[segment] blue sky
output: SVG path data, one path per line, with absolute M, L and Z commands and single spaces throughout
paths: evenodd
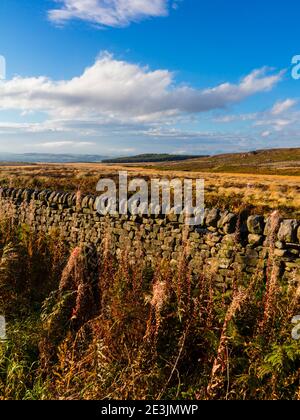
M 186 153 L 190 154 L 217 153 L 276 147 L 300 147 L 300 80 L 291 78 L 292 57 L 300 55 L 299 32 L 300 3 L 295 0 L 258 1 L 213 0 L 76 0 L 0 0 L 0 53 L 6 60 L 6 80 L 0 80 L 0 152 L 97 153 L 107 155 L 118 155 L 153 152 Z

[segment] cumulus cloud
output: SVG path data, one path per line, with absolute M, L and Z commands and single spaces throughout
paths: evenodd
M 222 110 L 239 103 L 256 94 L 269 91 L 283 78 L 283 72 L 276 72 L 265 68 L 255 71 L 235 82 L 228 82 L 204 89 L 197 89 L 187 84 L 177 84 L 174 74 L 166 69 L 151 70 L 147 67 L 115 59 L 112 55 L 105 53 L 97 58 L 94 64 L 87 68 L 78 76 L 64 80 L 54 80 L 45 76 L 37 77 L 15 77 L 9 80 L 0 81 L 0 111 L 9 111 L 19 116 L 15 122 L 0 122 L 0 136 L 4 139 L 24 139 L 28 147 L 33 145 L 41 150 L 56 148 L 65 152 L 71 147 L 84 149 L 88 147 L 101 147 L 101 151 L 122 144 L 130 145 L 148 144 L 150 139 L 159 149 L 164 138 L 169 146 L 164 146 L 169 150 L 182 142 L 194 145 L 201 142 L 201 147 L 211 148 L 220 151 L 225 150 L 225 144 L 230 145 L 236 144 L 240 148 L 246 147 L 251 139 L 245 139 L 243 132 L 234 132 L 202 131 L 199 118 L 203 113 L 214 110 Z M 242 116 L 244 120 L 265 119 L 259 129 L 272 131 L 267 120 L 286 120 L 286 115 L 273 115 L 268 110 L 268 116 L 260 117 L 256 114 Z M 236 119 L 227 116 L 229 122 L 233 123 Z M 12 114 L 4 112 L 3 116 Z
M 282 72 L 271 73 L 266 69 L 255 70 L 236 84 L 227 83 L 211 88 L 200 90 L 187 86 L 176 86 L 173 73 L 167 70 L 158 70 L 152 71 L 145 67 L 114 59 L 110 54 L 104 54 L 90 67 L 85 70 L 81 76 L 66 80 L 55 81 L 45 77 L 34 77 L 28 78 L 18 77 L 0 82 L 0 110 L 40 111 L 48 114 L 53 118 L 59 116 L 66 119 L 87 118 L 100 118 L 115 120 L 133 120 L 137 122 L 147 122 L 184 113 L 199 113 L 222 108 L 238 103 L 257 93 L 267 91 L 273 88 L 282 78 Z
M 62 24 L 70 20 L 77 19 L 108 27 L 121 27 L 128 26 L 131 22 L 135 22 L 152 17 L 166 16 L 168 13 L 168 0 L 55 0 L 58 4 L 58 8 L 49 11 L 49 19 L 55 23 Z

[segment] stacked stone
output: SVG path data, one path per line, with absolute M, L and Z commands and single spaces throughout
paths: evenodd
M 258 270 L 265 268 L 268 263 L 270 244 L 270 219 L 260 215 L 253 215 L 242 218 L 233 213 L 216 209 L 206 209 L 202 226 L 185 226 L 185 215 L 172 213 L 166 216 L 161 214 L 140 216 L 132 214 L 107 216 L 99 215 L 97 211 L 97 196 L 86 195 L 79 198 L 75 193 L 57 192 L 49 190 L 41 190 L 4 188 L 0 191 L 2 199 L 11 201 L 16 208 L 19 222 L 29 224 L 36 230 L 55 233 L 61 236 L 72 246 L 79 243 L 100 249 L 103 237 L 109 226 L 111 234 L 113 252 L 117 254 L 126 246 L 129 256 L 133 258 L 140 255 L 141 249 L 147 259 L 151 261 L 158 257 L 170 259 L 172 264 L 177 264 L 186 246 L 188 246 L 191 268 L 194 274 L 199 274 L 204 263 L 215 273 L 219 287 L 225 288 L 230 286 L 231 279 L 238 273 L 242 273 L 246 279 Z M 282 277 L 287 279 L 300 268 L 300 220 L 279 220 L 275 235 L 271 242 L 273 256 L 282 268 Z

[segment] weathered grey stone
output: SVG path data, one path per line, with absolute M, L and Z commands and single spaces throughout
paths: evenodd
M 48 200 L 51 204 L 53 202 L 55 197 L 56 197 L 57 193 L 56 192 L 52 192 L 49 197 Z
M 226 217 L 224 221 L 223 228 L 224 233 L 227 234 L 231 234 L 235 232 L 236 231 L 237 223 L 237 217 L 235 214 L 231 213 L 229 213 Z
M 226 211 L 222 213 L 221 216 L 220 220 L 218 222 L 218 226 L 219 228 L 223 228 L 227 225 L 233 226 L 232 227 L 234 230 L 235 228 L 236 223 L 237 219 L 237 216 L 234 214 L 227 211 Z M 234 232 L 229 232 L 232 233 Z
M 218 230 L 216 227 L 210 226 L 206 229 L 210 232 L 217 232 Z
M 34 190 L 30 189 L 26 189 L 24 192 L 23 196 L 26 201 L 28 202 L 30 201 Z
M 56 193 L 53 199 L 54 204 L 55 203 L 58 203 L 59 201 L 60 193 Z
M 247 227 L 249 232 L 253 234 L 257 234 L 259 235 L 263 234 L 264 228 L 264 217 L 256 215 L 252 215 L 254 216 L 250 216 L 247 221 Z
M 281 223 L 278 234 L 278 238 L 279 240 L 287 243 L 291 243 L 296 242 L 297 238 L 297 234 L 298 224 L 297 220 L 285 220 Z
M 236 239 L 236 235 L 234 234 L 226 234 L 222 239 L 222 244 L 226 244 L 228 246 L 233 246 L 235 245 L 237 241 Z
M 206 217 L 205 221 L 208 226 L 217 227 L 219 218 L 220 216 L 220 210 L 218 209 L 213 209 L 209 211 Z
M 229 268 L 232 261 L 230 260 L 232 259 L 226 258 L 218 258 L 218 262 L 220 270 L 221 269 L 227 269 Z
M 263 236 L 262 235 L 254 234 L 249 234 L 248 237 L 248 241 L 250 245 L 255 246 L 260 246 L 258 245 L 262 244 L 263 240 Z
M 16 198 L 19 199 L 23 198 L 22 197 L 23 191 L 23 189 L 18 189 L 16 194 Z
M 237 255 L 236 258 L 236 262 L 239 263 L 244 264 L 245 267 L 250 266 L 250 267 L 254 267 L 256 266 L 258 261 L 257 258 L 252 258 L 249 256 L 245 256 Z
M 177 222 L 179 218 L 179 215 L 178 215 L 174 213 L 169 213 L 167 216 L 167 220 L 170 222 Z
M 221 249 L 218 254 L 219 257 L 222 258 L 232 258 L 234 254 L 234 251 L 231 249 Z
M 274 251 L 274 255 L 278 257 L 285 257 L 287 254 L 287 250 L 281 249 L 275 249 Z
M 72 207 L 73 203 L 74 194 L 69 194 L 67 195 L 66 204 L 70 207 Z
M 291 269 L 299 269 L 300 265 L 299 267 L 300 261 L 298 260 L 297 262 L 297 260 L 293 262 L 286 262 L 286 267 L 290 268 Z
M 84 196 L 81 202 L 81 206 L 82 208 L 86 208 L 89 207 L 89 202 L 90 196 L 88 195 L 86 196 Z

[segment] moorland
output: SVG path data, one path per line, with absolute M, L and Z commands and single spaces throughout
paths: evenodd
M 130 177 L 142 176 L 147 179 L 158 176 L 204 178 L 206 183 L 206 204 L 241 212 L 247 207 L 250 212 L 268 214 L 272 212 L 271 229 L 265 248 L 268 256 L 266 267 L 256 266 L 247 284 L 241 283 L 240 273 L 228 274 L 225 283 L 230 286 L 221 290 L 217 285 L 219 280 L 213 268 L 204 263 L 199 268 L 200 275 L 192 275 L 189 264 L 190 243 L 186 241 L 175 268 L 168 259 L 158 259 L 150 264 L 142 253 L 134 261 L 129 259 L 126 248 L 116 257 L 111 248 L 109 229 L 103 237 L 96 271 L 90 267 L 81 243 L 70 249 L 56 233 L 35 232 L 29 226 L 18 224 L 9 202 L 0 201 L 0 314 L 4 314 L 7 322 L 7 338 L 0 342 L 0 400 L 95 399 L 195 399 L 300 400 L 300 343 L 292 337 L 292 318 L 300 313 L 300 278 L 297 269 L 292 275 L 293 281 L 288 284 L 283 281 L 274 253 L 276 233 L 282 216 L 300 218 L 299 179 L 299 150 L 263 153 L 240 155 L 195 159 L 182 162 L 144 163 L 127 165 L 98 163 L 40 164 L 4 164 L 0 169 L 0 186 L 45 189 L 94 193 L 99 177 L 117 177 L 118 171 L 127 169 Z

